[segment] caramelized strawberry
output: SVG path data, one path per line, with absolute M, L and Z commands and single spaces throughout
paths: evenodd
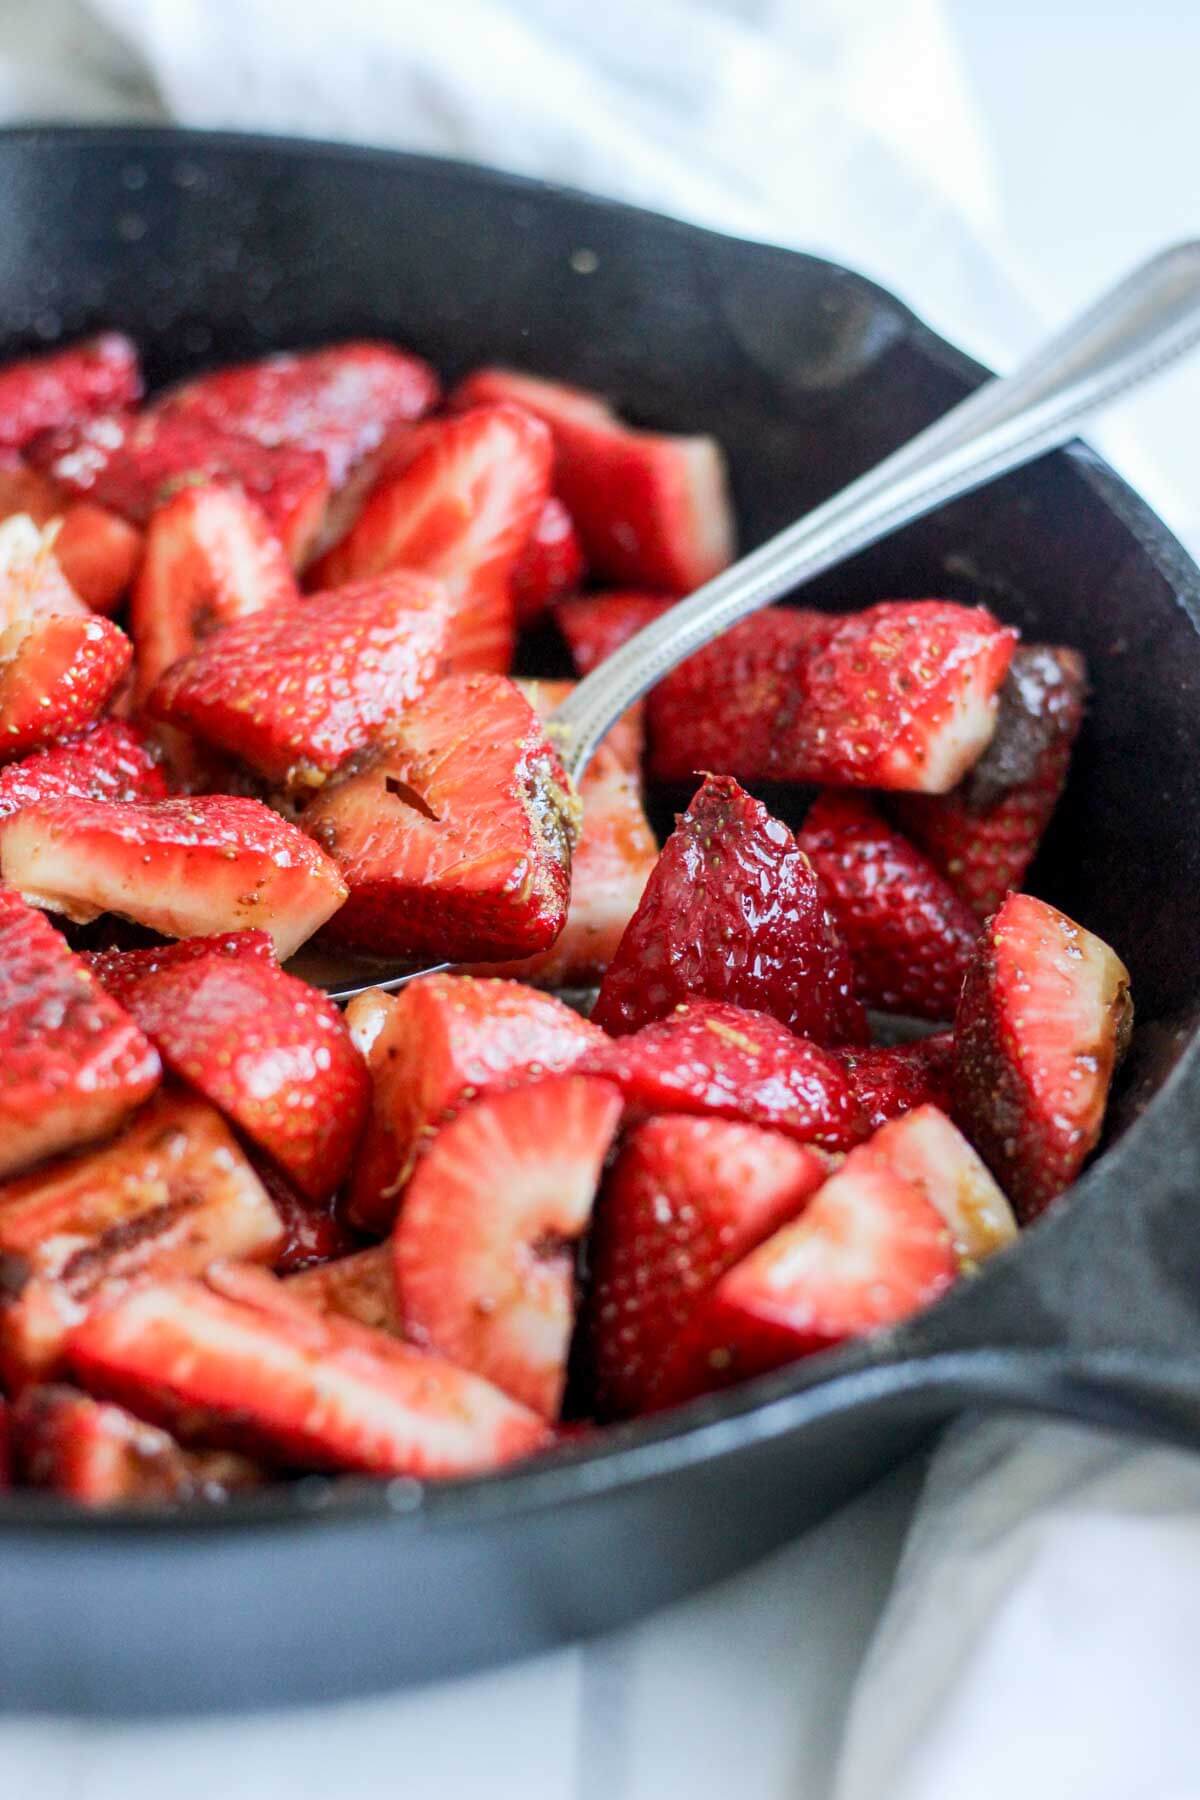
M 141 397 L 142 384 L 136 348 L 130 339 L 116 332 L 106 332 L 67 347 L 7 362 L 0 370 L 0 446 L 19 449 L 44 430 L 78 424 L 95 413 L 131 406 Z
M 72 795 L 111 801 L 152 801 L 167 797 L 168 788 L 162 769 L 142 730 L 126 721 L 111 718 L 102 720 L 84 732 L 29 755 L 0 769 L 0 818 L 43 800 Z
M 290 1276 L 308 1271 L 349 1255 L 360 1247 L 362 1240 L 347 1224 L 339 1193 L 327 1193 L 315 1200 L 303 1194 L 283 1172 L 279 1164 L 261 1153 L 251 1156 L 252 1163 L 282 1222 L 283 1240 L 269 1264 L 274 1274 Z
M 518 628 L 535 624 L 554 603 L 580 586 L 585 573 L 583 551 L 571 517 L 559 499 L 552 494 L 545 502 L 529 539 L 514 569 L 512 580 L 512 589 Z
M 264 962 L 273 967 L 277 966 L 273 943 L 269 935 L 259 928 L 206 936 L 187 937 L 172 943 L 136 949 L 113 949 L 82 954 L 81 959 L 95 974 L 108 992 L 122 1004 L 148 976 L 163 970 L 173 970 L 197 960 L 215 956 Z
M 588 674 L 636 633 L 659 618 L 675 603 L 678 596 L 655 595 L 639 591 L 615 591 L 576 597 L 562 602 L 555 608 L 555 621 L 570 650 L 575 668 L 581 676 Z
M 851 1088 L 863 1108 L 869 1125 L 873 1130 L 916 1107 L 931 1103 L 948 1112 L 952 1104 L 953 1070 L 955 1051 L 953 1033 L 947 1032 L 889 1046 L 851 1046 L 835 1053 L 845 1069 Z
M 955 1251 L 963 1267 L 973 1267 L 1016 1239 L 1017 1225 L 1010 1206 L 980 1158 L 942 1111 L 932 1105 L 922 1105 L 881 1128 L 870 1141 L 872 1147 L 902 1179 L 918 1187 L 938 1210 L 949 1229 Z
M 346 1318 L 396 1337 L 404 1336 L 397 1298 L 393 1250 L 389 1244 L 379 1244 L 288 1277 L 286 1284 L 288 1295 L 314 1308 L 318 1313 Z
M 52 743 L 57 738 L 84 729 L 104 710 L 129 667 L 133 648 L 122 630 L 99 616 L 36 616 L 0 629 L 0 761 L 9 761 Z
M 39 529 L 55 524 L 51 553 L 71 589 L 90 609 L 108 614 L 115 609 L 131 583 L 141 557 L 142 534 L 115 513 L 90 501 L 73 501 L 45 476 L 20 461 L 0 468 L 0 521 L 23 514 Z

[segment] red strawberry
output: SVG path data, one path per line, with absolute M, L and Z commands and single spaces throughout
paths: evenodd
M 581 676 L 586 675 L 648 624 L 652 623 L 676 603 L 678 597 L 627 591 L 584 595 L 561 602 L 555 609 L 555 621 L 568 646 L 576 669 Z
M 0 887 L 0 1159 L 0 1176 L 10 1175 L 38 1161 L 110 1133 L 157 1085 L 160 1074 L 159 1058 L 152 1045 L 47 921 L 12 892 Z
M 83 923 L 110 910 L 167 936 L 189 937 L 257 926 L 268 931 L 283 961 L 341 905 L 346 890 L 333 864 L 310 838 L 257 801 L 221 795 L 134 805 L 70 797 L 42 801 L 0 820 L 0 877 L 41 906 Z
M 116 332 L 106 332 L 61 349 L 10 361 L 0 368 L 0 446 L 19 449 L 46 429 L 76 425 L 95 413 L 134 405 L 142 395 L 142 384 L 136 348 L 130 339 Z
M 102 617 L 55 616 L 34 616 L 0 630 L 0 762 L 23 756 L 90 724 L 106 707 L 132 660 L 132 646 L 122 630 Z
M 693 1000 L 631 1035 L 609 1041 L 589 1052 L 580 1065 L 583 1072 L 602 1075 L 618 1083 L 629 1107 L 642 1116 L 663 1112 L 707 1114 L 779 1129 L 791 1137 L 835 1151 L 847 1149 L 867 1134 L 861 1107 L 836 1056 L 791 1033 L 775 1017 L 720 1002 Z
M 165 969 L 170 970 L 213 956 L 262 962 L 277 967 L 272 939 L 264 930 L 252 929 L 208 936 L 196 936 L 161 945 L 129 950 L 115 949 L 82 953 L 81 959 L 95 974 L 107 991 L 122 1004 L 148 976 Z
M 557 754 L 522 694 L 500 675 L 451 676 L 435 684 L 398 724 L 375 740 L 350 771 L 332 779 L 307 808 L 303 824 L 340 866 L 351 894 L 328 935 L 330 942 L 382 956 L 470 961 L 526 955 L 549 946 L 563 928 L 569 899 L 571 848 L 578 829 L 579 805 Z
M 4 1299 L 0 1304 L 0 1347 L 6 1379 L 14 1385 L 60 1373 L 64 1335 L 89 1307 L 144 1272 L 197 1273 L 218 1256 L 271 1258 L 281 1242 L 282 1221 L 220 1115 L 201 1099 L 166 1090 L 141 1110 L 120 1136 L 99 1148 L 58 1160 L 0 1188 L 0 1266 Z
M 314 1269 L 338 1258 L 344 1258 L 359 1247 L 361 1239 L 345 1222 L 339 1194 L 329 1193 L 314 1201 L 301 1193 L 283 1173 L 279 1166 L 262 1155 L 251 1157 L 254 1167 L 282 1222 L 284 1240 L 269 1264 L 275 1274 L 289 1276 Z
M 596 394 L 502 368 L 482 368 L 467 378 L 450 397 L 453 406 L 512 401 L 544 420 L 554 433 L 555 487 L 575 521 L 589 565 L 604 579 L 686 591 L 701 585 L 733 560 L 734 522 L 721 447 L 710 437 L 658 434 L 629 428 Z
M 389 1244 L 380 1244 L 306 1270 L 289 1278 L 286 1284 L 288 1294 L 324 1315 L 334 1314 L 398 1337 L 403 1335 L 396 1293 L 393 1250 Z
M 92 618 L 91 611 L 69 585 L 54 554 L 54 533 L 52 527 L 41 531 L 27 515 L 16 515 L 5 519 L 0 526 L 0 637 L 14 625 L 25 624 L 38 617 L 69 615 L 84 620 Z
M 512 587 L 518 627 L 535 624 L 554 603 L 580 586 L 585 572 L 583 551 L 570 515 L 557 497 L 552 494 L 545 502 L 529 540 L 514 569 Z
M 606 974 L 592 1018 L 604 1029 L 619 1036 L 670 1012 L 680 1000 L 703 997 L 774 1014 L 793 1031 L 821 1042 L 860 1041 L 866 1036 L 865 1015 L 854 993 L 851 967 L 826 910 L 815 873 L 788 830 L 731 779 L 710 777 L 704 782 L 665 847 Z
M 896 819 L 980 918 L 986 918 L 1001 904 L 1007 891 L 1020 888 L 1065 785 L 1073 745 L 1082 722 L 1087 688 L 1086 664 L 1078 652 L 1060 647 L 1032 645 L 1017 648 L 1001 696 L 995 735 L 977 764 L 950 793 L 940 796 L 897 796 L 893 803 Z
M 720 1120 L 668 1115 L 647 1120 L 629 1135 L 597 1205 L 591 1248 L 592 1286 L 588 1316 L 591 1367 L 598 1413 L 609 1419 L 651 1410 L 663 1382 L 671 1383 L 673 1357 L 702 1299 L 725 1271 L 799 1211 L 828 1176 L 822 1159 L 775 1133 Z
M 418 450 L 408 463 L 381 479 L 346 537 L 312 571 L 315 583 L 331 587 L 402 567 L 445 581 L 456 611 L 455 666 L 463 670 L 507 670 L 511 661 L 515 619 L 512 579 L 546 502 L 550 488 L 551 444 L 546 427 L 516 407 L 486 407 L 422 428 Z
M 143 734 L 135 725 L 108 717 L 76 737 L 68 738 L 0 769 L 0 818 L 39 801 L 69 794 L 111 801 L 151 801 L 165 798 L 168 791 L 164 775 Z
M 966 979 L 955 1022 L 957 1053 L 955 1084 L 956 1117 L 1009 1196 L 1023 1224 L 1041 1213 L 1074 1179 L 1100 1135 L 1110 1082 L 1133 1025 L 1128 972 L 1108 945 L 1041 900 L 1018 894 L 1010 895 L 986 927 Z
M 936 1020 L 952 1017 L 978 934 L 978 921 L 934 867 L 905 838 L 889 827 L 869 801 L 855 794 L 830 791 L 817 799 L 796 839 L 816 870 L 854 967 L 857 991 L 867 1007 Z
M 167 1432 L 110 1403 L 100 1402 L 65 1384 L 48 1384 L 26 1388 L 13 1408 L 12 1429 L 15 1467 L 23 1486 L 50 1491 L 89 1507 L 221 1499 L 262 1482 L 262 1474 L 249 1460 L 229 1453 L 185 1451 Z
M 173 494 L 186 487 L 221 482 L 238 486 L 260 505 L 294 565 L 302 563 L 322 521 L 329 489 L 324 460 L 317 452 L 285 447 L 270 449 L 250 439 L 225 433 L 187 415 L 160 410 L 134 414 L 107 413 L 39 439 L 29 447 L 30 459 L 70 493 L 97 501 L 139 525 Z
M 378 994 L 367 993 L 350 1002 L 346 1021 L 353 1037 L 369 1019 L 367 1054 L 374 1083 L 373 1111 L 353 1177 L 349 1214 L 355 1223 L 370 1231 L 386 1232 L 396 1212 L 397 1198 L 419 1155 L 440 1128 L 470 1100 L 484 1093 L 570 1069 L 588 1050 L 605 1042 L 601 1031 L 558 1000 L 509 980 L 475 980 L 467 976 L 433 975 L 411 983 L 380 1007 Z
M 863 1108 L 869 1125 L 873 1130 L 915 1108 L 930 1102 L 945 1111 L 950 1110 L 955 1049 L 952 1033 L 946 1032 L 890 1046 L 857 1046 L 835 1052 L 845 1069 L 851 1087 Z
M 211 1271 L 205 1280 L 150 1281 L 137 1286 L 108 1306 L 96 1308 L 71 1335 L 70 1358 L 85 1386 L 192 1433 L 239 1440 L 287 1466 L 358 1470 L 373 1474 L 438 1478 L 482 1472 L 538 1450 L 549 1440 L 545 1423 L 486 1382 L 432 1355 L 342 1318 L 319 1316 L 269 1277 L 247 1270 Z
M 297 605 L 274 607 L 229 624 L 163 674 L 145 700 L 147 714 L 195 734 L 208 744 L 242 760 L 270 782 L 294 791 L 315 787 L 384 726 L 396 722 L 441 671 L 451 642 L 452 622 L 448 599 L 440 585 L 423 577 L 398 571 L 310 597 Z
M 72 501 L 43 475 L 19 461 L 10 467 L 0 467 L 0 521 L 24 513 L 39 529 L 57 521 L 57 530 L 52 543 L 52 554 L 73 592 L 92 610 L 108 613 L 114 610 L 130 584 L 141 556 L 142 534 L 116 514 L 89 501 Z
M 1017 1238 L 1017 1225 L 1010 1206 L 977 1154 L 939 1108 L 924 1104 L 881 1128 L 871 1140 L 872 1149 L 885 1158 L 891 1168 L 903 1179 L 920 1188 L 937 1209 L 950 1230 L 955 1251 L 964 1267 L 973 1267 Z
M 487 1379 L 550 1421 L 559 1415 L 574 1317 L 575 1250 L 589 1223 L 594 1194 L 623 1109 L 618 1089 L 601 1079 L 564 1075 L 478 1100 L 445 1127 L 417 1169 L 407 1189 L 393 1239 L 398 1304 L 406 1335 Z

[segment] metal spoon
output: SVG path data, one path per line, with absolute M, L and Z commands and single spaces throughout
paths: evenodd
M 567 771 L 577 782 L 601 740 L 629 707 L 675 667 L 737 622 L 925 514 L 1070 441 L 1082 421 L 1163 369 L 1200 343 L 1200 241 L 1169 248 L 1148 261 L 1038 349 L 1011 375 L 991 380 L 861 477 L 690 595 L 628 641 L 577 685 L 550 720 Z M 370 977 L 364 967 L 308 960 L 296 970 L 343 1001 L 371 986 L 391 991 L 434 969 L 412 969 Z

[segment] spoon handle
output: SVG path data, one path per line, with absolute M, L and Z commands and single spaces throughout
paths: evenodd
M 731 566 L 629 640 L 581 682 L 553 716 L 565 761 L 572 778 L 579 778 L 596 746 L 625 710 L 676 666 L 737 622 L 919 517 L 1072 439 L 1080 422 L 1200 344 L 1200 241 L 1169 248 L 1142 265 L 1084 313 L 1045 342 L 1010 375 L 992 379 L 909 442 L 801 519 Z

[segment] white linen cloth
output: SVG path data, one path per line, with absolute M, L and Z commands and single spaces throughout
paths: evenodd
M 937 1452 L 882 1620 L 855 1679 L 891 1579 L 922 1471 L 911 1466 L 759 1569 L 603 1643 L 418 1693 L 257 1718 L 130 1726 L 43 1719 L 0 1720 L 0 1794 L 51 1800 L 307 1799 L 351 1788 L 363 1800 L 401 1792 L 469 1800 L 664 1800 L 737 1794 L 747 1800 L 1009 1800 L 1013 1794 L 1087 1800 L 1190 1800 L 1199 1793 L 1200 1462 L 1082 1431 L 1008 1419 L 957 1425 Z M 946 23 L 975 0 L 737 0 L 455 0 L 439 7 L 415 0 L 7 0 L 0 39 L 0 119 L 157 119 L 344 138 L 461 155 L 611 193 L 730 230 L 825 251 L 886 282 L 950 335 L 1001 365 L 1148 243 L 1127 231 L 1111 264 L 1075 279 L 1075 264 L 1005 235 L 1006 164 L 997 171 Z M 1192 481 L 1190 432 L 1200 388 L 1194 369 L 1096 436 L 1194 544 L 1200 546 L 1200 495 Z M 1103 30 L 1103 8 L 1088 11 L 1088 42 Z

